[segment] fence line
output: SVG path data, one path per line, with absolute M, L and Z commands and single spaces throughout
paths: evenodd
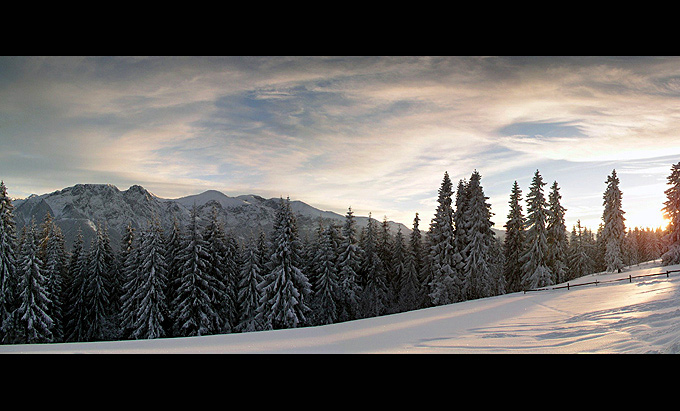
M 667 270 L 664 272 L 649 274 L 640 275 L 634 276 L 630 275 L 626 277 L 616 279 L 601 281 L 596 280 L 591 282 L 582 283 L 574 284 L 570 284 L 568 281 L 566 285 L 551 287 L 547 287 L 532 289 L 524 290 L 524 294 L 531 291 L 539 291 L 561 289 L 566 289 L 568 290 L 575 287 L 594 284 L 596 285 L 601 284 L 610 283 L 627 280 L 632 283 L 633 278 L 649 277 L 654 276 L 664 275 L 668 278 L 670 273 L 680 272 L 680 269 L 676 270 Z

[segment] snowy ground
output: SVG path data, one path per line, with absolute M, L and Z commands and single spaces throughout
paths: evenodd
M 657 261 L 630 268 L 619 274 L 594 274 L 574 281 L 569 284 L 627 278 L 623 281 L 563 289 L 511 294 L 386 316 L 318 327 L 213 336 L 134 341 L 5 346 L 0 346 L 0 353 L 680 353 L 680 273 L 633 279 L 630 283 L 627 277 L 680 269 L 680 265 L 660 267 Z

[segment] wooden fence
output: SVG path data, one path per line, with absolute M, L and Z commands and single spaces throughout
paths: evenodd
M 557 286 L 553 287 L 547 287 L 532 289 L 524 290 L 525 294 L 532 291 L 539 291 L 561 289 L 566 289 L 568 290 L 575 287 L 589 285 L 594 285 L 624 281 L 628 280 L 630 283 L 635 278 L 650 277 L 655 276 L 664 275 L 668 278 L 671 272 L 672 273 L 680 272 L 680 268 L 679 270 L 668 270 L 664 272 L 649 274 L 640 275 L 634 276 L 630 275 L 626 277 L 615 279 L 602 281 L 594 280 L 596 281 L 574 284 L 570 284 L 568 281 L 566 285 Z

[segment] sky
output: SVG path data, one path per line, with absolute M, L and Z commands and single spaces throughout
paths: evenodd
M 578 221 L 595 231 L 601 220 L 606 179 L 615 169 L 620 181 L 627 227 L 657 227 L 665 224 L 661 213 L 671 166 L 680 161 L 680 57 L 469 56 L 307 56 L 144 57 L 0 56 L 0 176 L 12 197 L 47 193 L 80 183 L 108 183 L 124 190 L 137 183 L 162 198 L 176 198 L 213 189 L 230 196 L 246 194 L 300 200 L 318 208 L 344 214 L 350 206 L 356 214 L 397 221 L 411 228 L 416 211 L 420 215 L 420 230 L 426 230 L 437 206 L 437 194 L 445 171 L 456 184 L 477 169 L 497 228 L 504 228 L 512 182 L 517 181 L 525 198 L 537 169 L 546 183 L 545 195 L 554 181 L 559 185 L 568 230 Z

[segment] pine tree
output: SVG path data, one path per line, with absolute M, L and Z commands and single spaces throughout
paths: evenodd
M 66 330 L 65 334 L 66 340 L 70 342 L 85 341 L 85 331 L 86 327 L 85 320 L 86 307 L 85 302 L 85 288 L 87 272 L 87 261 L 89 253 L 88 250 L 84 249 L 82 232 L 79 227 L 72 250 L 69 266 L 69 279 L 67 289 L 67 301 L 68 301 L 66 313 Z
M 20 342 L 25 343 L 45 343 L 52 342 L 54 337 L 52 333 L 53 321 L 48 312 L 49 300 L 46 279 L 43 275 L 41 269 L 42 263 L 39 258 L 35 223 L 32 219 L 30 226 L 25 229 L 25 235 L 21 243 L 18 268 L 20 274 L 18 287 L 20 303 L 18 311 Z
M 552 283 L 560 283 L 566 280 L 567 271 L 568 235 L 564 219 L 566 209 L 560 204 L 561 196 L 557 182 L 554 181 L 549 194 L 549 207 L 547 219 L 547 225 L 548 259 L 548 264 L 553 276 Z
M 663 210 L 664 216 L 668 221 L 667 234 L 664 239 L 667 245 L 668 249 L 662 256 L 662 265 L 680 264 L 680 162 L 671 166 L 671 174 L 667 177 L 669 188 L 664 191 L 667 197 Z
M 140 241 L 135 233 L 135 230 L 130 223 L 126 227 L 121 242 L 121 249 L 119 255 L 119 271 L 121 278 L 122 285 L 121 304 L 121 312 L 119 322 L 121 329 L 121 337 L 125 339 L 132 338 L 132 334 L 138 312 L 139 301 L 135 297 L 136 290 L 139 288 L 139 273 L 138 269 L 140 262 L 138 259 L 139 254 L 138 250 Z
M 327 228 L 322 232 L 321 240 L 314 259 L 317 270 L 314 283 L 312 285 L 313 296 L 311 305 L 313 316 L 312 323 L 315 325 L 331 324 L 337 321 L 338 315 L 338 310 L 339 288 L 337 266 L 339 243 L 339 236 L 334 226 L 330 223 Z
M 168 305 L 168 312 L 165 318 L 164 328 L 169 336 L 174 336 L 174 328 L 175 320 L 173 316 L 175 311 L 174 303 L 176 296 L 176 289 L 179 283 L 180 273 L 179 269 L 180 263 L 178 259 L 181 248 L 182 234 L 181 228 L 177 218 L 173 218 L 173 224 L 166 239 L 166 255 L 165 257 L 167 269 L 166 301 Z
M 401 285 L 406 274 L 406 267 L 408 251 L 405 238 L 401 231 L 401 227 L 399 227 L 393 241 L 391 253 L 392 258 L 391 261 L 392 263 L 393 279 L 390 285 L 390 293 L 391 297 L 390 302 L 390 312 L 398 312 L 403 311 L 399 303 L 399 299 L 401 292 Z
M 363 251 L 363 257 L 361 266 L 362 288 L 362 292 L 361 301 L 363 317 L 373 317 L 385 314 L 387 307 L 388 291 L 385 270 L 379 255 L 379 237 L 377 225 L 377 221 L 371 217 L 371 213 L 369 213 L 368 222 L 362 233 L 360 244 Z
M 165 258 L 165 245 L 163 237 L 163 230 L 158 219 L 154 218 L 148 225 L 143 235 L 139 250 L 139 264 L 137 268 L 138 286 L 133 297 L 138 303 L 131 334 L 133 339 L 150 339 L 164 337 L 165 333 L 163 326 L 164 314 L 167 310 L 165 295 L 167 269 Z
M 386 308 L 388 310 L 389 302 L 394 301 L 395 297 L 394 292 L 396 288 L 396 283 L 397 279 L 394 272 L 395 267 L 392 254 L 393 246 L 393 241 L 388 222 L 387 217 L 385 215 L 378 231 L 378 246 L 377 251 L 379 258 L 382 263 L 382 270 L 385 276 L 386 293 Z
M 475 170 L 471 175 L 468 186 L 468 205 L 465 211 L 464 219 L 468 225 L 466 234 L 469 241 L 464 250 L 466 258 L 463 270 L 463 274 L 467 284 L 467 299 L 472 299 L 488 297 L 497 294 L 498 290 L 503 290 L 504 286 L 499 283 L 500 279 L 497 275 L 495 263 L 501 256 L 493 255 L 494 250 L 495 235 L 491 229 L 493 223 L 490 219 L 492 214 L 490 210 L 491 206 L 485 201 L 489 198 L 484 195 L 481 183 L 481 175 Z
M 400 280 L 399 305 L 401 311 L 407 311 L 425 307 L 426 303 L 423 297 L 421 282 L 424 263 L 422 236 L 419 227 L 419 216 L 416 212 L 413 222 L 413 227 L 411 232 L 405 258 L 404 267 Z
M 604 200 L 603 204 L 604 208 L 602 219 L 604 224 L 602 232 L 603 240 L 605 248 L 604 260 L 607 272 L 620 272 L 623 267 L 623 244 L 625 233 L 624 216 L 625 212 L 621 208 L 622 193 L 619 187 L 619 180 L 614 169 L 611 174 L 607 179 L 607 188 L 603 196 Z
M 470 224 L 466 219 L 466 213 L 468 208 L 469 198 L 468 188 L 470 183 L 465 179 L 460 179 L 456 191 L 455 204 L 455 208 L 452 215 L 454 239 L 454 252 L 455 270 L 461 277 L 464 289 L 467 285 L 464 283 L 465 279 L 459 274 L 463 272 L 465 263 L 467 256 L 465 253 L 470 240 L 467 233 L 470 228 Z
M 339 307 L 338 320 L 343 321 L 359 318 L 360 314 L 358 308 L 360 296 L 362 292 L 359 274 L 361 268 L 362 254 L 363 250 L 359 247 L 357 238 L 354 218 L 352 209 L 349 207 L 342 230 L 342 239 L 339 249 L 338 266 L 339 270 L 338 277 L 338 284 L 339 290 L 338 303 Z
M 584 276 L 592 271 L 592 263 L 587 251 L 587 246 L 580 220 L 577 220 L 577 224 L 573 226 L 569 244 L 569 249 L 568 268 L 567 275 L 564 280 L 572 280 Z
M 197 209 L 195 205 L 191 209 L 189 226 L 182 238 L 182 244 L 177 257 L 178 271 L 180 275 L 176 280 L 176 294 L 172 305 L 173 307 L 172 316 L 174 320 L 173 336 L 198 336 L 212 334 L 215 316 L 213 303 L 211 299 L 213 292 L 211 288 L 212 282 L 209 277 L 208 268 L 209 256 L 207 250 L 207 244 L 204 239 L 198 220 Z
M 112 283 L 111 279 L 112 275 L 111 256 L 108 251 L 106 234 L 101 224 L 97 224 L 97 231 L 89 252 L 84 288 L 85 326 L 84 335 L 85 341 L 101 341 L 111 339 L 115 332 L 112 318 L 116 314 L 112 309 Z
M 438 305 L 448 304 L 464 300 L 465 295 L 464 284 L 456 271 L 456 263 L 453 224 L 453 210 L 451 205 L 452 187 L 451 181 L 446 171 L 438 194 L 438 207 L 430 225 L 431 245 L 430 253 L 431 257 L 432 277 L 429 294 L 433 304 Z
M 538 287 L 542 287 L 553 284 L 552 279 L 552 274 L 548 265 L 548 251 L 546 222 L 547 214 L 546 201 L 543 192 L 544 183 L 538 170 L 536 170 L 530 187 L 530 191 L 527 197 L 527 221 L 525 252 L 521 259 L 523 272 L 522 285 L 525 289 L 529 289 Z
M 262 295 L 258 312 L 258 319 L 266 329 L 294 328 L 305 324 L 306 319 L 309 309 L 307 304 L 311 291 L 311 287 L 307 277 L 301 270 L 300 241 L 298 236 L 296 219 L 290 207 L 290 200 L 288 197 L 285 202 L 282 198 L 274 227 L 273 247 L 268 268 L 268 272 L 264 277 L 261 285 Z
M 232 331 L 232 322 L 230 317 L 234 310 L 234 302 L 231 295 L 227 292 L 228 284 L 226 269 L 227 248 L 225 235 L 221 224 L 218 220 L 217 209 L 213 205 L 211 216 L 205 231 L 204 239 L 206 244 L 206 251 L 208 256 L 206 269 L 210 284 L 210 299 L 213 305 L 212 312 L 214 315 L 212 329 L 216 332 L 227 333 Z
M 6 344 L 14 341 L 16 337 L 15 333 L 16 329 L 15 313 L 18 306 L 17 292 L 18 282 L 16 247 L 16 227 L 13 212 L 14 208 L 11 200 L 7 194 L 7 190 L 3 180 L 0 183 L 0 342 Z
M 240 316 L 237 331 L 242 332 L 260 331 L 263 327 L 257 320 L 257 312 L 261 296 L 261 291 L 259 287 L 263 279 L 262 274 L 265 268 L 266 246 L 266 240 L 264 232 L 261 231 L 257 239 L 253 237 L 249 244 L 243 249 L 243 253 L 239 286 L 238 293 L 238 302 L 240 309 Z
M 503 271 L 508 292 L 516 292 L 522 290 L 522 267 L 521 258 L 524 253 L 525 239 L 525 228 L 526 222 L 521 205 L 522 197 L 522 192 L 516 180 L 513 185 L 509 201 L 510 207 L 507 223 L 505 224 L 506 232 L 503 250 L 504 252 L 505 262 Z
M 48 314 L 53 321 L 53 327 L 51 330 L 54 342 L 63 342 L 64 336 L 63 315 L 62 310 L 64 298 L 63 279 L 67 269 L 67 258 L 65 248 L 65 241 L 61 230 L 49 213 L 48 213 L 43 224 L 42 234 L 39 240 L 39 255 L 43 264 L 41 268 L 43 275 L 46 279 L 46 291 L 50 302 L 48 305 Z
M 225 328 L 225 332 L 233 331 L 238 324 L 240 316 L 240 307 L 238 303 L 238 285 L 240 277 L 240 268 L 242 264 L 240 247 L 232 233 L 226 233 L 225 246 L 226 246 L 224 263 L 225 271 L 225 283 L 226 289 L 225 300 L 223 303 L 226 319 L 229 325 L 228 329 Z

